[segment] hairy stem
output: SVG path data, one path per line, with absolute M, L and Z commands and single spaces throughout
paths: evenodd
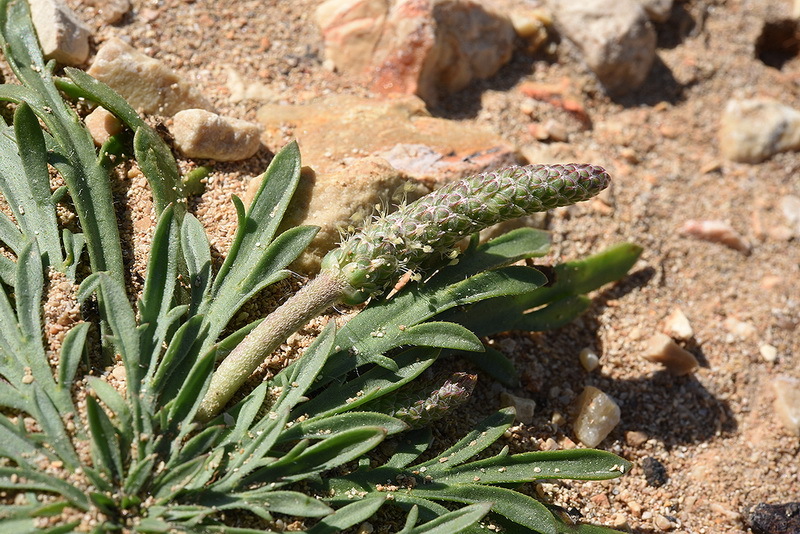
M 349 287 L 346 281 L 334 273 L 323 272 L 285 302 L 256 327 L 223 361 L 213 375 L 209 388 L 195 417 L 201 421 L 206 421 L 217 415 L 233 395 L 266 358 L 285 340 L 310 320 L 341 300 L 342 296 Z

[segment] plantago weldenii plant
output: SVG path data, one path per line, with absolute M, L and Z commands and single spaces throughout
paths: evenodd
M 517 532 L 609 532 L 599 527 L 566 525 L 542 503 L 508 486 L 545 478 L 606 479 L 618 476 L 630 465 L 612 454 L 593 450 L 484 454 L 514 420 L 509 408 L 490 416 L 467 436 L 431 460 L 419 460 L 432 441 L 426 425 L 449 414 L 467 400 L 477 377 L 460 372 L 433 381 L 421 375 L 453 350 L 466 353 L 481 370 L 509 385 L 518 380 L 513 366 L 500 353 L 486 350 L 478 337 L 509 329 L 543 330 L 565 324 L 589 306 L 585 293 L 623 276 L 640 255 L 638 247 L 626 243 L 581 261 L 556 266 L 550 283 L 540 271 L 513 263 L 545 254 L 549 243 L 546 233 L 524 228 L 456 253 L 455 242 L 494 222 L 587 198 L 604 187 L 609 177 L 599 168 L 587 166 L 535 166 L 486 174 L 454 185 L 368 224 L 325 259 L 323 273 L 266 319 L 231 333 L 227 329 L 232 316 L 259 291 L 291 274 L 286 268 L 310 242 L 317 229 L 301 226 L 276 234 L 300 177 L 299 151 L 293 142 L 275 156 L 249 209 L 234 197 L 239 227 L 225 262 L 214 267 L 203 225 L 187 210 L 182 178 L 169 148 L 119 95 L 79 70 L 67 68 L 58 77 L 54 63 L 44 63 L 25 0 L 0 0 L 0 43 L 4 57 L 21 84 L 0 84 L 0 100 L 14 120 L 0 123 L 0 243 L 0 532 L 271 532 L 284 530 L 289 521 L 311 534 L 343 532 L 370 518 L 389 501 L 407 514 L 403 534 L 481 532 L 483 521 Z M 131 295 L 117 221 L 122 206 L 114 206 L 110 170 L 136 162 L 152 187 L 156 222 L 143 290 Z M 229 397 L 264 356 L 302 324 L 335 302 L 354 303 L 373 300 L 339 330 L 332 320 L 303 355 L 219 414 Z M 51 279 L 74 285 L 82 313 L 56 345 L 44 327 L 42 304 L 52 289 Z M 113 112 L 127 127 L 97 150 L 69 100 L 78 98 Z M 413 281 L 391 298 L 378 297 L 400 271 L 434 273 L 425 283 Z M 388 439 L 396 452 L 384 463 L 369 463 L 375 447 Z M 124 373 L 124 386 L 115 387 L 104 371 L 113 356 Z M 248 365 L 215 364 L 225 355 L 235 359 L 252 352 Z M 78 220 L 67 231 L 60 218 L 70 211 Z M 59 173 L 65 186 L 53 187 L 50 173 Z

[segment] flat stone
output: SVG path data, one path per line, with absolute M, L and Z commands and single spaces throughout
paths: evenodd
M 693 329 L 687 317 L 680 308 L 675 308 L 665 320 L 664 326 L 665 332 L 671 336 L 672 338 L 685 341 L 691 339 L 694 335 Z
M 112 38 L 105 42 L 100 48 L 91 66 L 87 71 L 90 75 L 107 84 L 125 98 L 131 106 L 141 113 L 173 116 L 179 111 L 187 109 L 202 109 L 213 111 L 212 104 L 196 90 L 195 86 L 161 62 L 140 52 L 120 39 Z
M 775 397 L 774 409 L 778 418 L 786 430 L 795 435 L 800 435 L 800 381 L 796 378 L 784 375 L 780 375 L 772 381 Z
M 175 141 L 176 146 L 186 157 L 213 159 L 219 161 L 237 161 L 251 157 L 256 153 L 260 146 L 260 125 L 235 118 L 226 117 L 201 109 L 186 109 L 175 114 L 170 131 Z
M 800 235 L 800 197 L 792 195 L 786 195 L 780 198 L 780 207 L 788 225 L 792 228 L 793 233 L 796 235 Z
M 316 19 L 325 41 L 326 57 L 340 71 L 366 81 L 373 91 L 380 94 L 416 94 L 429 104 L 435 104 L 441 96 L 461 90 L 474 80 L 492 77 L 499 68 L 510 60 L 513 51 L 515 32 L 510 19 L 483 3 L 471 0 L 394 0 L 390 2 L 374 0 L 327 0 L 317 8 Z
M 728 102 L 721 119 L 719 133 L 720 149 L 724 157 L 732 161 L 751 163 L 758 163 L 779 152 L 797 150 L 800 146 L 800 112 L 773 99 L 759 98 L 742 100 L 734 99 Z
M 76 13 L 60 0 L 29 0 L 32 19 L 41 46 L 46 59 L 54 59 L 59 63 L 72 66 L 81 65 L 86 61 L 89 55 L 89 38 L 91 34 L 89 27 L 80 20 Z
M 704 240 L 725 245 L 746 255 L 749 255 L 752 249 L 751 244 L 727 222 L 716 220 L 687 220 L 680 229 L 681 234 L 690 236 Z
M 315 225 L 321 228 L 311 243 L 292 267 L 299 271 L 310 273 L 317 271 L 322 257 L 337 245 L 342 233 L 361 223 L 375 212 L 375 206 L 388 207 L 400 201 L 392 196 L 395 192 L 412 200 L 427 192 L 426 188 L 409 181 L 407 176 L 390 165 L 380 157 L 351 158 L 333 170 L 329 168 L 325 174 L 315 173 L 310 167 L 304 167 L 299 184 L 282 224 L 280 232 L 299 225 Z M 252 180 L 244 199 L 249 204 L 260 184 L 258 180 Z
M 475 127 L 465 128 L 463 124 L 456 121 L 431 117 L 418 97 L 402 95 L 385 99 L 370 99 L 349 95 L 331 95 L 304 105 L 285 105 L 269 104 L 260 108 L 257 115 L 259 122 L 265 126 L 263 138 L 266 144 L 274 149 L 284 145 L 289 138 L 297 138 L 302 151 L 304 164 L 310 166 L 320 175 L 340 167 L 345 160 L 357 156 L 380 156 L 399 171 L 432 187 L 486 170 L 519 163 L 520 159 L 514 146 L 491 132 Z
M 110 137 L 119 133 L 122 131 L 122 123 L 117 117 L 102 107 L 98 107 L 86 117 L 84 122 L 92 137 L 95 144 L 100 146 L 107 141 Z
M 641 3 L 636 0 L 549 0 L 548 4 L 555 18 L 556 25 L 560 32 L 577 46 L 587 64 L 607 91 L 614 95 L 624 94 L 640 86 L 646 78 L 655 59 L 656 34 Z
M 506 392 L 501 392 L 500 396 L 500 400 L 503 406 L 511 406 L 515 408 L 516 414 L 516 421 L 525 424 L 531 424 L 533 421 L 536 405 L 535 401 L 532 399 L 520 397 Z
M 612 398 L 597 388 L 587 385 L 577 400 L 578 414 L 574 422 L 573 427 L 576 436 L 586 447 L 595 447 L 606 438 L 619 423 L 621 419 L 621 412 L 619 407 Z
M 649 339 L 643 353 L 644 358 L 652 362 L 661 364 L 666 368 L 669 373 L 675 376 L 682 376 L 690 373 L 696 369 L 699 365 L 694 355 L 676 344 L 674 340 L 665 334 L 657 333 Z

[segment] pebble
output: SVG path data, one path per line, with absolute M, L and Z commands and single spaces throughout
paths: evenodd
M 46 59 L 54 59 L 59 63 L 72 66 L 81 65 L 86 61 L 89 55 L 89 39 L 91 32 L 88 26 L 80 20 L 76 13 L 60 0 L 29 0 L 32 19 L 43 52 Z
M 587 372 L 591 372 L 598 368 L 599 364 L 599 358 L 597 354 L 590 348 L 586 347 L 580 351 L 579 356 L 580 363 Z
M 627 444 L 633 447 L 638 447 L 644 444 L 649 439 L 646 433 L 639 431 L 627 431 L 625 434 L 625 439 Z
M 119 133 L 122 131 L 122 123 L 117 117 L 102 107 L 98 107 L 85 118 L 85 124 L 90 133 L 95 144 L 100 146 L 107 141 L 110 137 Z
M 653 524 L 658 530 L 663 531 L 669 531 L 673 529 L 675 525 L 666 517 L 660 514 L 656 514 L 653 519 Z
M 762 344 L 759 348 L 759 352 L 763 359 L 768 362 L 771 363 L 777 362 L 778 354 L 777 348 L 769 344 Z
M 727 317 L 723 322 L 723 326 L 732 334 L 741 339 L 749 339 L 755 337 L 757 333 L 756 327 L 751 323 L 746 321 L 742 321 L 733 317 Z
M 642 460 L 641 465 L 647 485 L 653 487 L 661 487 L 668 481 L 668 477 L 666 467 L 660 461 L 655 458 L 647 456 Z
M 676 344 L 674 340 L 665 334 L 657 333 L 649 339 L 643 352 L 644 358 L 652 362 L 662 364 L 667 370 L 671 374 L 675 376 L 682 376 L 693 372 L 699 365 L 697 360 L 693 354 Z
M 171 116 L 184 109 L 198 109 L 213 110 L 211 104 L 197 90 L 195 86 L 161 62 L 142 53 L 118 38 L 112 38 L 105 42 L 99 49 L 87 73 L 105 83 L 125 98 L 131 106 L 141 113 Z
M 530 424 L 533 422 L 536 405 L 535 401 L 532 399 L 520 397 L 507 392 L 500 392 L 500 401 L 503 407 L 511 406 L 515 408 L 516 413 L 515 417 L 516 421 L 525 424 Z
M 473 80 L 489 78 L 511 59 L 516 34 L 510 19 L 481 2 L 420 2 L 416 0 L 394 0 L 390 2 L 377 2 L 373 0 L 328 0 L 318 6 L 314 16 L 324 38 L 326 59 L 332 61 L 338 71 L 367 80 L 372 90 L 379 94 L 416 94 L 432 106 L 442 95 L 454 93 L 468 86 Z
M 578 440 L 588 447 L 595 447 L 606 438 L 619 423 L 621 419 L 621 410 L 615 401 L 607 394 L 592 386 L 586 386 L 577 401 L 578 413 L 573 425 L 574 432 Z
M 800 146 L 800 112 L 773 99 L 759 98 L 758 99 L 730 100 L 727 104 L 721 119 L 719 133 L 720 149 L 723 156 L 732 161 L 748 163 L 758 163 L 779 152 L 797 150 Z
M 800 235 L 800 197 L 792 195 L 786 195 L 781 198 L 780 203 L 781 210 L 786 220 L 788 225 L 792 228 L 794 235 Z
M 786 430 L 792 434 L 800 436 L 800 380 L 796 378 L 785 375 L 780 375 L 772 380 L 772 386 L 775 394 L 774 409 L 777 417 Z
M 783 504 L 773 504 L 761 503 L 752 508 L 747 515 L 747 521 L 754 534 L 797 534 L 800 530 L 800 502 L 791 502 Z
M 751 251 L 751 245 L 746 239 L 729 224 L 723 221 L 715 220 L 689 220 L 684 223 L 680 230 L 681 234 L 698 238 L 703 240 L 723 244 L 748 256 Z
M 188 109 L 177 112 L 174 117 L 170 132 L 174 138 L 176 147 L 186 156 L 192 158 L 203 158 L 221 161 L 237 161 L 249 158 L 257 152 L 260 146 L 260 125 L 243 120 L 223 116 L 201 109 Z
M 691 339 L 694 335 L 693 329 L 687 317 L 680 308 L 675 308 L 666 319 L 664 326 L 665 332 L 675 339 L 685 341 Z
M 98 10 L 98 13 L 103 21 L 108 24 L 114 24 L 122 20 L 123 17 L 130 11 L 132 6 L 130 0 L 89 0 Z
M 609 93 L 619 95 L 630 91 L 640 86 L 646 78 L 654 61 L 657 40 L 656 33 L 641 3 L 636 0 L 549 0 L 548 5 L 553 13 L 559 32 L 574 43 L 582 53 L 583 59 Z

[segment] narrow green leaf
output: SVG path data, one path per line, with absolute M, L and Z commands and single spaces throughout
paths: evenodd
M 528 309 L 533 308 L 566 296 L 585 294 L 605 284 L 619 280 L 631 269 L 638 259 L 642 252 L 642 247 L 631 243 L 622 243 L 587 258 L 562 264 L 555 266 L 555 283 L 536 292 L 518 299 L 518 303 Z
M 38 120 L 28 104 L 21 104 L 15 112 L 14 119 L 15 134 L 20 153 L 20 160 L 27 180 L 13 184 L 18 190 L 11 201 L 18 201 L 17 211 L 18 221 L 31 238 L 36 238 L 42 249 L 43 256 L 47 258 L 45 264 L 59 267 L 63 258 L 56 214 L 51 199 L 47 152 L 43 133 Z
M 15 491 L 25 490 L 44 491 L 60 495 L 69 500 L 72 505 L 83 510 L 88 510 L 90 506 L 87 496 L 79 489 L 65 481 L 45 473 L 35 468 L 24 469 L 17 467 L 0 467 L 0 488 Z
M 482 352 L 484 348 L 483 344 L 477 336 L 462 326 L 454 323 L 429 321 L 403 330 L 396 338 L 397 346 L 408 345 L 435 347 L 466 351 Z
M 0 380 L 0 406 L 24 412 L 30 412 L 30 398 L 10 383 L 4 380 Z
M 304 403 L 296 415 L 306 414 L 309 420 L 321 419 L 339 413 L 353 409 L 369 401 L 389 393 L 395 390 L 414 379 L 432 364 L 438 356 L 438 350 L 427 348 L 419 348 L 406 351 L 398 355 L 395 360 L 399 367 L 399 371 L 395 372 L 381 367 L 374 367 L 355 378 L 343 384 L 328 388 L 323 395 L 318 395 L 309 401 Z
M 23 245 L 23 237 L 18 227 L 11 220 L 7 214 L 0 212 L 0 241 L 9 247 L 15 254 L 19 254 L 20 251 Z
M 289 460 L 285 457 L 279 459 L 267 466 L 256 471 L 245 479 L 245 484 L 284 479 L 293 481 L 295 476 L 299 480 L 306 479 L 312 474 L 343 465 L 348 462 L 358 458 L 378 445 L 386 436 L 385 429 L 378 427 L 363 427 L 337 433 L 318 443 L 309 447 L 298 456 Z
M 278 443 L 290 442 L 302 439 L 317 439 L 324 438 L 335 433 L 354 429 L 365 426 L 378 426 L 383 428 L 387 431 L 387 435 L 397 434 L 408 430 L 408 425 L 398 419 L 385 414 L 373 412 L 348 412 L 310 421 L 296 422 L 281 434 Z
M 85 237 L 80 233 L 74 234 L 66 228 L 62 233 L 62 239 L 66 253 L 64 264 L 65 271 L 70 280 L 76 280 L 77 267 L 83 250 L 85 246 Z
M 33 390 L 33 397 L 35 409 L 35 417 L 42 429 L 43 435 L 47 437 L 47 441 L 59 458 L 63 461 L 66 468 L 75 470 L 81 463 L 73 447 L 72 441 L 64 426 L 62 415 L 71 412 L 72 405 L 56 407 L 54 402 L 37 382 L 33 382 L 31 386 Z
M 448 513 L 415 528 L 405 529 L 399 534 L 453 534 L 462 531 L 468 527 L 474 525 L 488 513 L 492 506 L 491 502 L 484 503 L 476 503 Z
M 309 534 L 337 534 L 348 528 L 368 520 L 377 512 L 384 503 L 386 499 L 385 495 L 373 497 L 355 502 L 339 509 L 332 514 L 326 517 L 313 527 L 306 532 Z
M 397 448 L 389 459 L 385 462 L 384 467 L 397 469 L 401 469 L 405 467 L 421 456 L 429 447 L 433 438 L 429 428 L 421 428 L 406 433 L 395 441 L 398 443 Z
M 492 511 L 502 515 L 514 522 L 543 534 L 558 534 L 558 523 L 549 510 L 537 500 L 518 492 L 509 489 L 491 486 L 482 486 L 471 484 L 433 487 L 424 486 L 415 488 L 410 491 L 411 495 L 439 501 L 452 501 L 471 504 L 476 503 L 492 503 Z
M 92 456 L 96 467 L 106 473 L 110 479 L 119 481 L 123 472 L 122 459 L 117 432 L 106 413 L 92 396 L 86 396 L 86 407 L 87 419 L 92 439 Z
M 180 231 L 181 250 L 187 267 L 188 275 L 191 286 L 191 306 L 189 312 L 190 316 L 198 314 L 199 307 L 207 296 L 211 288 L 211 258 L 209 242 L 202 224 L 191 214 L 187 214 L 184 218 Z
M 132 416 L 130 407 L 127 402 L 114 387 L 99 378 L 91 376 L 87 378 L 88 384 L 96 394 L 99 399 L 107 406 L 112 413 L 116 422 L 112 423 L 120 435 L 124 437 L 125 442 L 129 443 L 133 441 L 133 435 Z
M 65 336 L 62 344 L 58 366 L 58 383 L 60 387 L 68 390 L 72 384 L 84 353 L 85 343 L 91 324 L 83 322 L 76 325 L 69 330 Z
M 197 360 L 193 365 L 173 402 L 168 405 L 168 421 L 179 422 L 184 426 L 190 424 L 206 391 L 215 362 L 212 354 L 207 354 Z
M 504 408 L 486 418 L 454 445 L 443 452 L 435 458 L 414 466 L 415 470 L 425 466 L 427 471 L 435 473 L 440 472 L 464 462 L 476 455 L 497 440 L 513 422 L 515 416 L 513 408 Z
M 550 330 L 564 326 L 570 323 L 588 309 L 591 303 L 590 299 L 582 295 L 578 295 L 559 299 L 533 311 L 521 315 L 513 326 L 517 329 L 531 331 L 543 331 Z
M 203 323 L 203 316 L 193 316 L 189 320 L 179 327 L 172 338 L 162 359 L 151 371 L 155 371 L 150 381 L 149 389 L 157 400 L 156 406 L 160 407 L 176 397 L 184 387 L 184 383 L 196 362 L 202 341 L 205 337 L 207 328 Z

